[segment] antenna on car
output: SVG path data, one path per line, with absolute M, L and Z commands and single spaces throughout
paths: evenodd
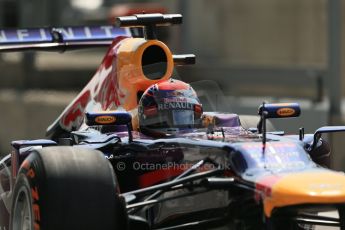
M 156 27 L 159 26 L 169 26 L 175 24 L 181 24 L 182 22 L 182 15 L 180 14 L 165 14 L 156 13 L 152 14 L 137 14 L 133 16 L 128 16 L 118 17 L 115 22 L 115 25 L 119 27 L 143 27 L 144 29 L 144 35 L 145 39 L 150 40 L 157 39 L 156 32 Z
M 259 129 L 259 133 L 262 133 L 262 153 L 263 157 L 265 155 L 266 143 L 266 129 L 267 129 L 266 125 L 266 121 L 268 113 L 265 109 L 265 101 L 264 103 L 263 101 L 261 109 L 262 108 L 260 121 L 259 124 L 261 123 L 261 127 L 257 129 Z

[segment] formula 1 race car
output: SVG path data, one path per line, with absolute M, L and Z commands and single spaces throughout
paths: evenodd
M 327 169 L 330 150 L 329 145 L 320 137 L 324 133 L 345 131 L 345 126 L 321 127 L 312 134 L 305 134 L 302 128 L 297 135 L 286 135 L 280 131 L 269 130 L 269 119 L 296 117 L 302 112 L 297 103 L 274 104 L 263 104 L 259 107 L 258 116 L 249 118 L 215 111 L 205 112 L 196 93 L 190 85 L 172 77 L 175 65 L 194 64 L 195 55 L 173 55 L 167 46 L 156 38 L 156 26 L 181 24 L 183 16 L 176 14 L 139 14 L 134 16 L 118 17 L 116 23 L 118 27 L 74 27 L 51 29 L 0 30 L 0 51 L 41 50 L 64 50 L 102 46 L 110 46 L 96 73 L 88 84 L 47 130 L 47 139 L 12 141 L 13 151 L 0 161 L 0 230 L 33 229 L 37 230 L 72 229 L 258 229 L 306 229 L 316 225 L 338 226 L 345 230 L 345 174 Z M 335 210 L 339 217 L 329 217 L 322 213 Z M 132 28 L 142 28 L 143 38 L 137 35 Z

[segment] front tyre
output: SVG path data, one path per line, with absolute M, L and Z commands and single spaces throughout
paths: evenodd
M 33 214 L 31 193 L 30 189 L 30 185 L 28 181 L 25 176 L 21 175 L 20 176 L 17 181 L 17 189 L 12 212 L 13 223 L 12 224 L 12 229 L 23 229 L 27 230 L 32 229 L 36 229 L 39 227 L 32 225 L 34 224 L 33 219 L 34 214 Z
M 119 190 L 114 172 L 110 164 L 99 151 L 81 148 L 71 147 L 47 147 L 32 153 L 28 157 L 23 163 L 18 173 L 14 189 L 10 225 L 12 230 L 61 230 L 84 229 L 89 230 L 102 229 L 106 230 L 119 229 L 127 229 L 127 215 L 124 202 L 118 195 Z

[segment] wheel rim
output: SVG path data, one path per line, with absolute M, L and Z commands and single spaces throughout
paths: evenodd
M 13 230 L 33 230 L 32 211 L 31 206 L 31 202 L 27 189 L 23 188 L 21 188 L 16 199 L 13 212 L 13 219 L 12 217 L 13 223 L 12 221 Z

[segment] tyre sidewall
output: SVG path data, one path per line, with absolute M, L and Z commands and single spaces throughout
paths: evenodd
M 14 188 L 12 204 L 10 225 L 10 229 L 13 229 L 13 223 L 15 220 L 13 219 L 17 201 L 22 190 L 26 191 L 28 195 L 30 207 L 31 218 L 33 221 L 33 229 L 44 229 L 41 221 L 43 217 L 42 214 L 39 194 L 42 193 L 37 189 L 42 187 L 39 182 L 38 175 L 39 173 L 41 177 L 43 173 L 38 170 L 41 167 L 32 167 L 33 162 L 38 166 L 40 162 L 34 161 L 34 157 L 30 156 L 24 163 L 18 172 L 16 182 Z

